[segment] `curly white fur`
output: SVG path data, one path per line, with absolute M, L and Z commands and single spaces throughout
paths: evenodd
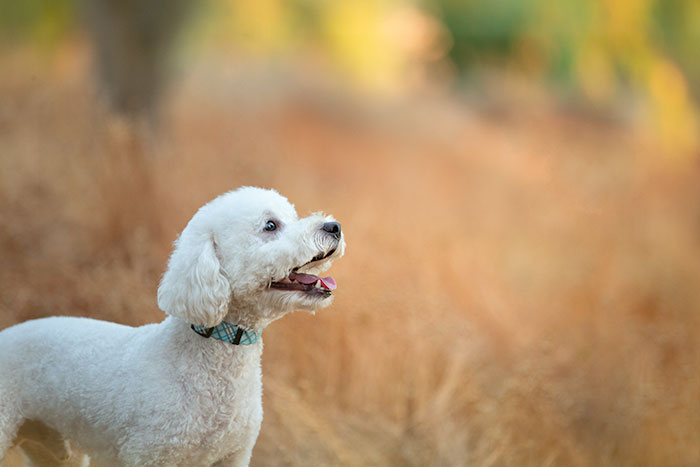
M 333 218 L 319 213 L 299 220 L 293 206 L 276 191 L 245 187 L 222 195 L 198 210 L 178 239 L 158 291 L 158 304 L 169 316 L 163 322 L 135 328 L 86 318 L 53 317 L 26 322 L 0 332 L 0 462 L 9 447 L 26 439 L 44 442 L 44 454 L 37 454 L 28 441 L 24 450 L 36 465 L 81 465 L 87 460 L 70 458 L 70 447 L 61 441 L 64 436 L 88 454 L 97 466 L 169 466 L 248 465 L 262 419 L 260 361 L 263 341 L 243 347 L 201 337 L 190 329 L 190 324 L 213 326 L 224 320 L 256 331 L 294 309 L 312 310 L 329 305 L 331 297 L 269 288 L 270 283 L 287 277 L 294 267 L 303 266 L 318 254 L 333 252 L 329 257 L 302 268 L 304 273 L 320 273 L 344 253 L 345 243 L 321 228 Z M 265 224 L 272 219 L 276 226 L 275 231 L 265 231 Z

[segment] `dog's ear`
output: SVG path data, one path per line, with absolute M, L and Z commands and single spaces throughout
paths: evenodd
M 180 317 L 193 324 L 201 326 L 212 327 L 220 323 L 226 315 L 231 293 L 229 282 L 222 270 L 217 254 L 213 237 L 194 239 L 185 235 L 184 231 L 182 236 L 177 240 L 174 251 L 168 263 L 168 268 L 161 281 L 158 290 L 158 306 L 169 315 Z

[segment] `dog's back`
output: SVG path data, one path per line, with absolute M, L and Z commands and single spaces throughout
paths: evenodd
M 110 396 L 108 388 L 115 375 L 107 375 L 102 369 L 104 361 L 119 358 L 115 350 L 129 338 L 134 329 L 127 326 L 85 318 L 52 317 L 28 321 L 11 327 L 0 332 L 0 453 L 4 451 L 17 436 L 17 431 L 26 420 L 41 422 L 63 434 L 80 439 L 90 440 L 92 428 L 83 415 L 94 409 L 95 404 L 109 400 Z M 79 376 L 66 368 L 81 368 Z M 102 379 L 104 384 L 94 384 Z

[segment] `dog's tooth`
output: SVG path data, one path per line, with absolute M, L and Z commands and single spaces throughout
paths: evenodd
M 320 281 L 316 281 L 314 285 L 315 288 L 321 288 L 321 281 L 319 280 Z

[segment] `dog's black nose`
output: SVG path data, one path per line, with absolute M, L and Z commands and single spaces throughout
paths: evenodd
M 322 229 L 323 231 L 327 232 L 333 236 L 336 240 L 339 240 L 341 236 L 341 224 L 337 222 L 328 222 L 323 224 Z

